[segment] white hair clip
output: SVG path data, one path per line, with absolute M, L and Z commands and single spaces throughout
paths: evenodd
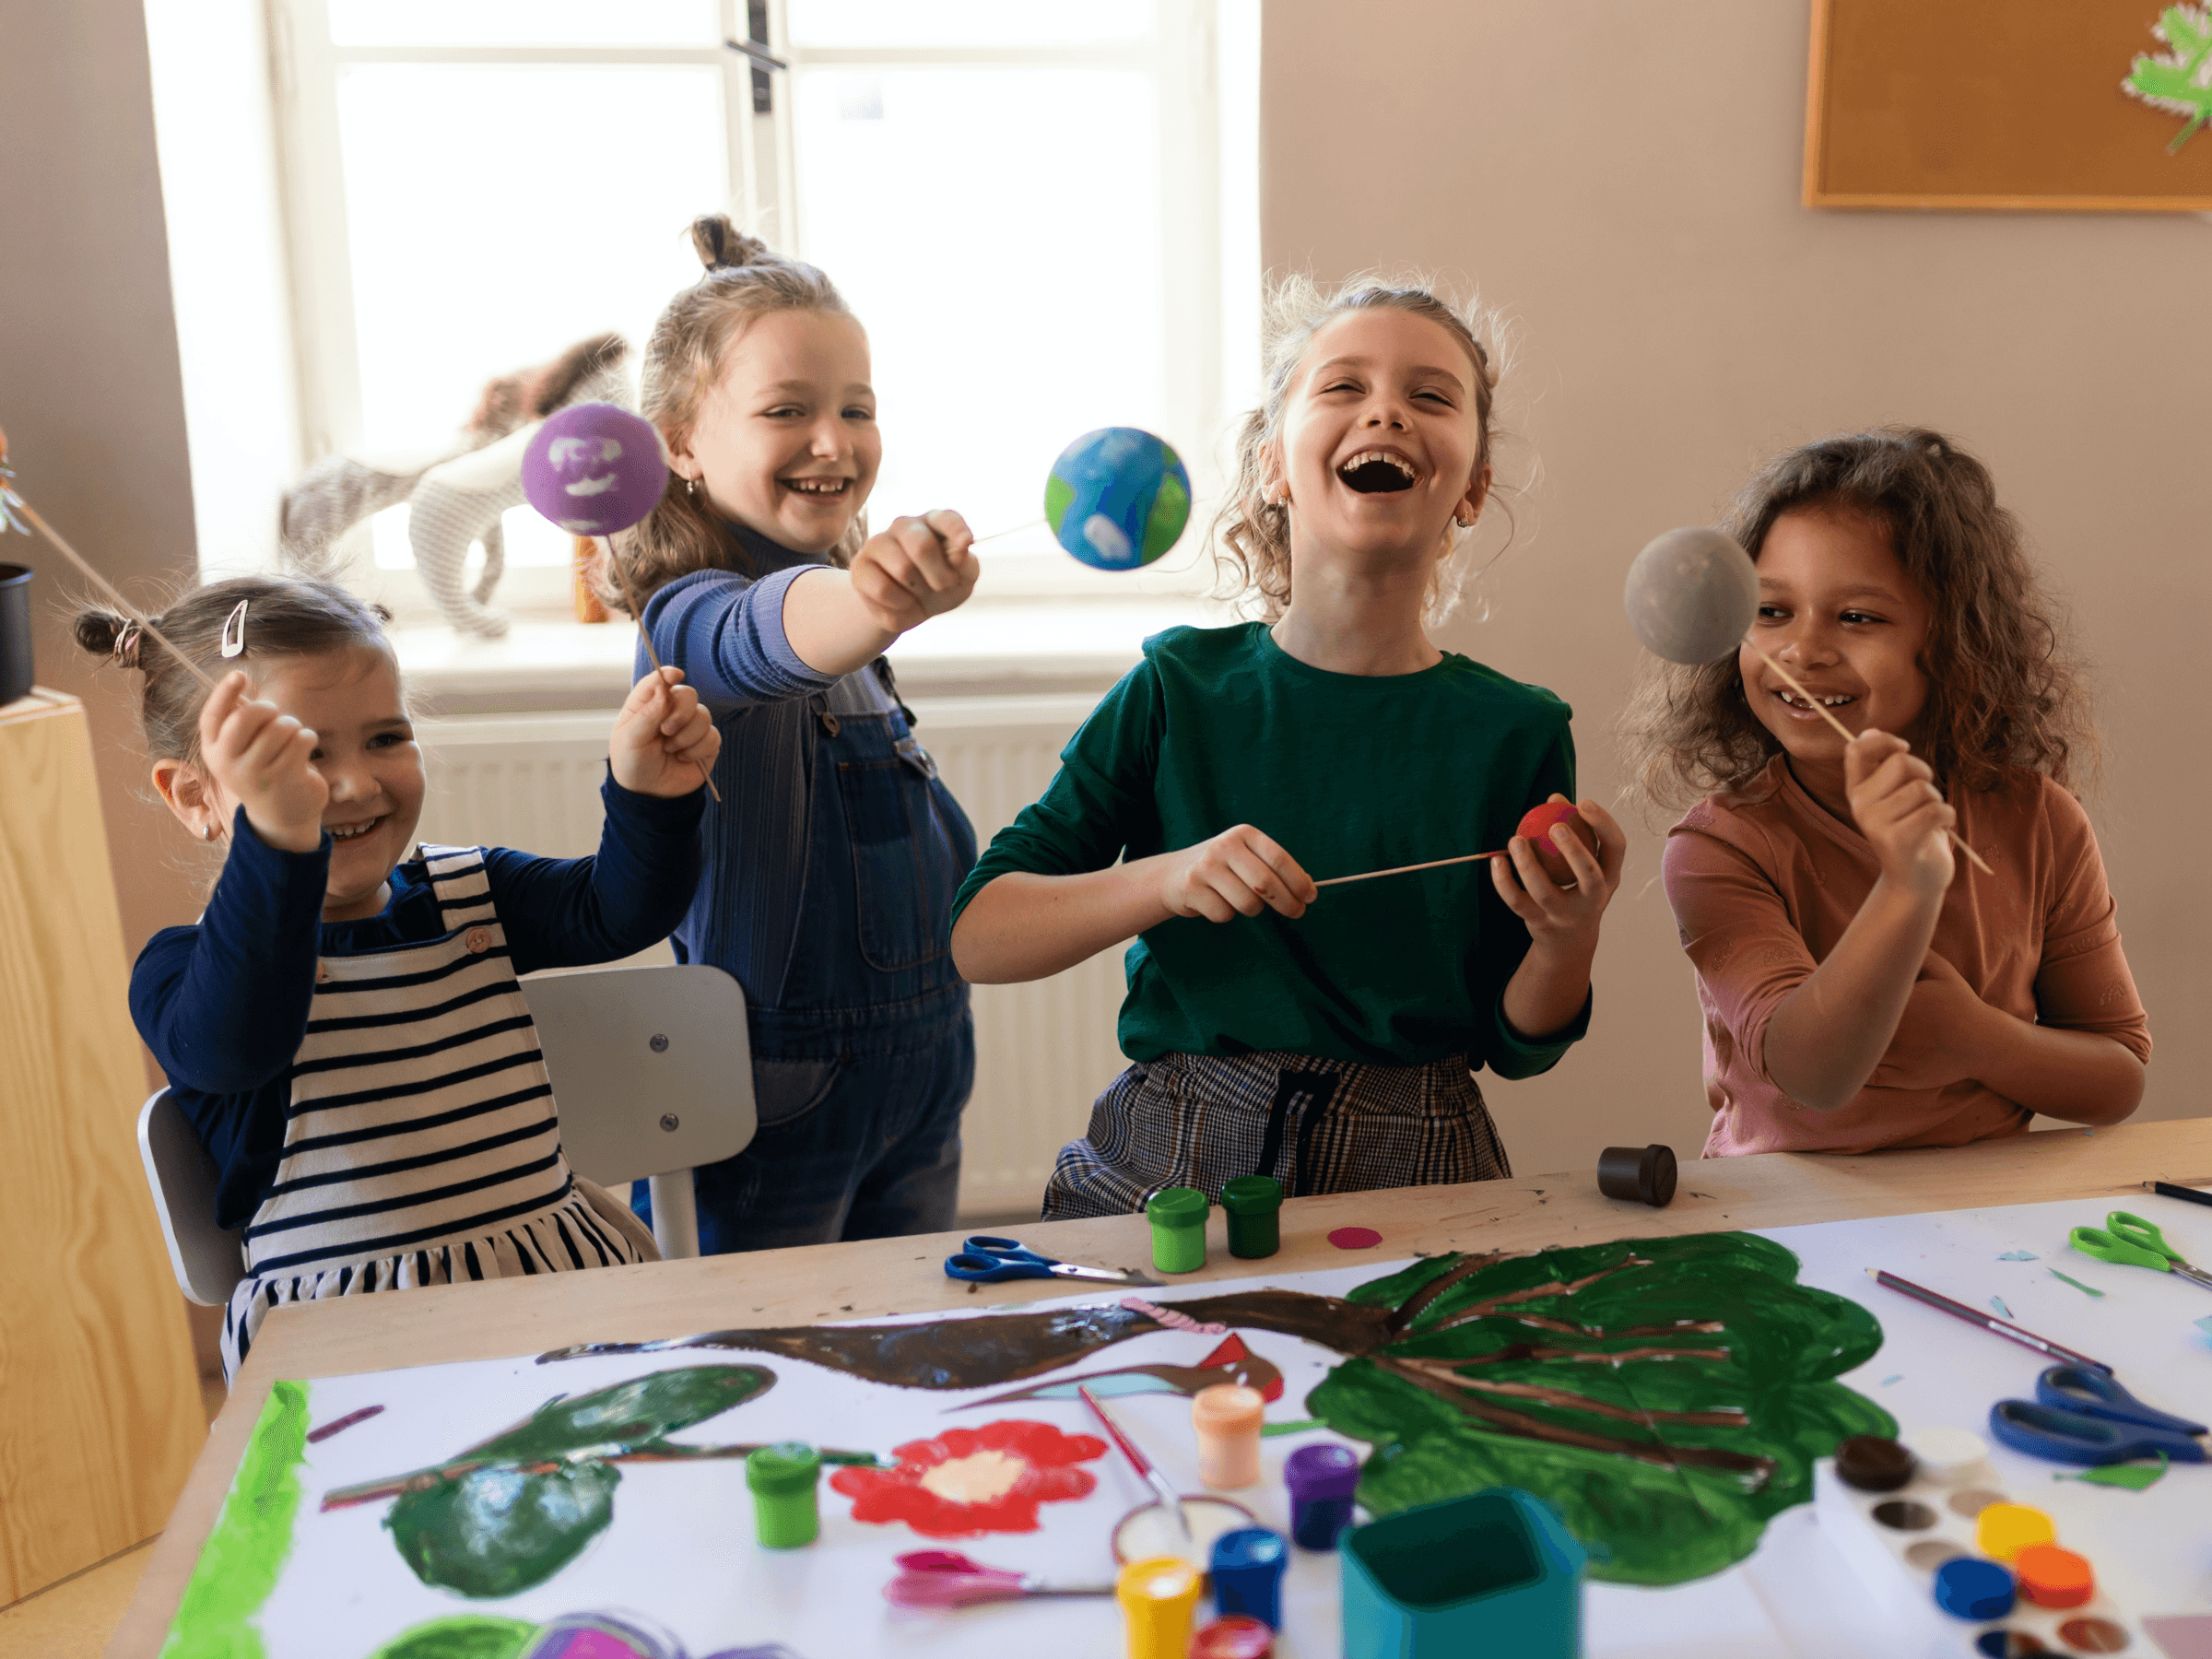
M 228 659 L 241 655 L 245 650 L 244 627 L 248 601 L 241 599 L 227 618 L 220 637 L 219 649 L 221 657 Z

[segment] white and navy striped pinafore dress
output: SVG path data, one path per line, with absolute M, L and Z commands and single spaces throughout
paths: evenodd
M 421 848 L 445 930 L 437 939 L 370 954 L 321 959 L 307 1031 L 293 1065 L 284 1151 L 273 1185 L 244 1232 L 247 1270 L 227 1310 L 221 1346 L 226 1379 L 234 1374 L 268 1310 L 288 1302 L 646 1260 L 641 1230 L 626 1238 L 621 1220 L 593 1208 L 594 1189 L 578 1185 L 562 1154 L 549 1076 L 491 899 L 482 849 Z

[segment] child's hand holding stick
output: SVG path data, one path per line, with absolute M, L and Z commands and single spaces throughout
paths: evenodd
M 248 675 L 236 669 L 223 677 L 203 708 L 199 723 L 203 759 L 210 775 L 230 799 L 242 806 L 254 831 L 269 846 L 294 853 L 312 853 L 320 847 L 330 787 L 311 760 L 319 744 L 318 734 L 269 701 L 252 698 Z M 212 827 L 220 834 L 229 827 L 218 819 Z
M 616 782 L 633 793 L 667 798 L 688 794 L 704 778 L 712 788 L 711 769 L 722 747 L 719 730 L 679 669 L 661 667 L 635 683 L 618 716 L 610 737 L 610 765 Z

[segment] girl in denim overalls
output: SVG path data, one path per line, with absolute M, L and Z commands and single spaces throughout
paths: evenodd
M 977 578 L 969 529 L 956 512 L 935 512 L 867 539 L 860 516 L 882 458 L 865 335 L 826 276 L 709 218 L 691 229 L 707 274 L 671 302 L 655 326 L 643 365 L 642 410 L 665 434 L 675 478 L 652 516 L 614 541 L 600 588 L 618 608 L 634 591 L 661 662 L 683 669 L 724 739 L 703 829 L 705 877 L 675 943 L 680 958 L 725 968 L 746 989 L 759 1132 L 745 1153 L 695 1172 L 701 1246 L 708 1253 L 945 1230 L 953 1224 L 959 1168 L 959 1119 L 973 1081 L 973 1039 L 967 991 L 948 955 L 951 898 L 976 854 L 970 824 L 912 735 L 882 653 L 907 629 L 967 600 Z

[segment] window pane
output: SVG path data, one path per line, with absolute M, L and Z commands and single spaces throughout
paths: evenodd
M 1139 72 L 1025 68 L 794 72 L 794 137 L 802 250 L 839 284 L 871 335 L 886 459 L 870 513 L 878 525 L 896 514 L 951 505 L 985 535 L 1039 516 L 1049 464 L 1076 435 L 1103 425 L 1166 426 L 1160 209 L 1155 83 Z
M 939 0 L 924 5 L 916 0 L 788 0 L 787 16 L 790 37 L 795 45 L 846 48 L 1077 45 L 1131 42 L 1149 39 L 1155 28 L 1154 0 Z
M 717 45 L 721 41 L 717 0 L 622 0 L 616 6 L 602 0 L 328 0 L 331 36 L 337 46 L 456 45 Z
M 365 444 L 371 449 L 413 450 L 436 441 L 465 421 L 490 377 L 545 362 L 576 341 L 613 329 L 631 341 L 632 369 L 652 323 L 673 292 L 700 275 L 684 229 L 698 214 L 721 209 L 729 195 L 719 71 L 687 67 L 351 65 L 341 70 L 338 89 Z

